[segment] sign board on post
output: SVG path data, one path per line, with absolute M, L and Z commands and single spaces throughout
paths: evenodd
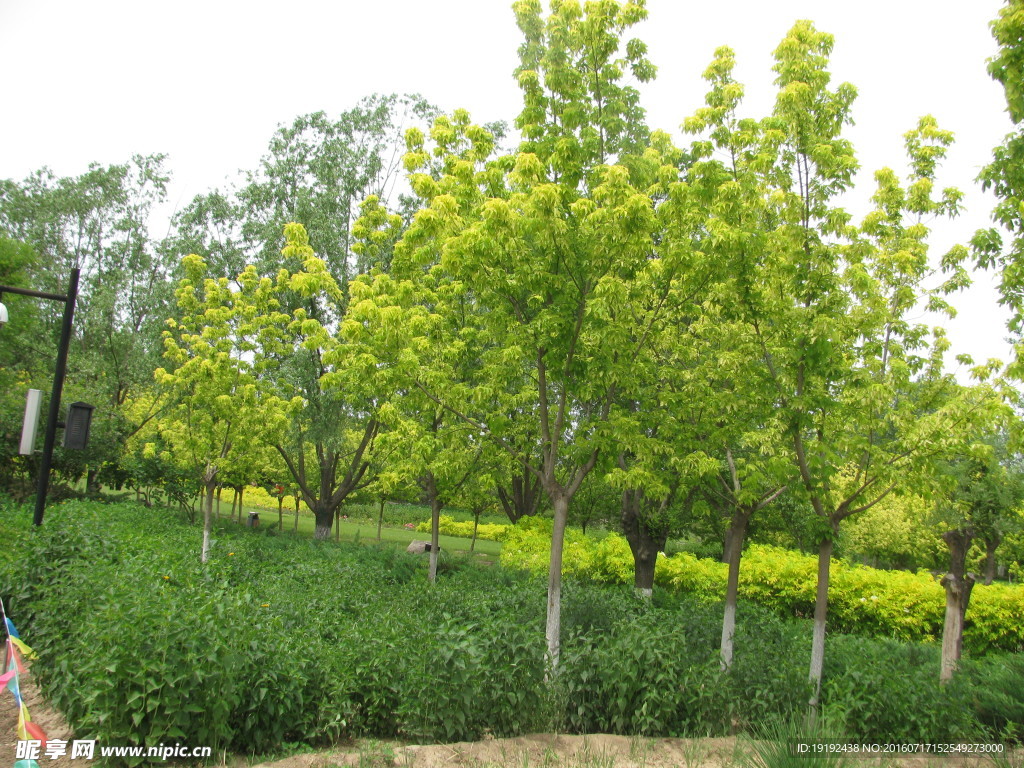
M 68 449 L 84 450 L 88 441 L 92 412 L 95 406 L 82 402 L 75 402 L 70 404 L 65 424 L 64 439 L 63 446 Z
M 23 455 L 31 455 L 34 447 L 41 402 L 41 391 L 36 389 L 28 389 L 19 453 Z

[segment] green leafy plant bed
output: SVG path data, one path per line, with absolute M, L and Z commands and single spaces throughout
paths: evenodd
M 936 577 L 926 572 L 887 571 L 832 561 L 829 597 L 829 626 L 831 631 L 933 643 L 941 637 L 945 603 L 944 592 Z M 815 602 L 817 557 L 773 547 L 752 545 L 743 554 L 738 595 L 783 616 L 811 617 Z M 974 588 L 965 624 L 964 649 L 975 655 L 998 651 L 1024 652 L 1024 587 L 1001 584 L 978 585 Z M 566 535 L 563 571 L 602 583 L 629 584 L 633 579 L 633 558 L 625 538 L 615 533 L 593 538 L 571 528 Z M 659 556 L 655 574 L 656 584 L 705 600 L 718 601 L 725 597 L 727 564 L 682 552 L 669 557 Z M 501 564 L 541 574 L 547 571 L 551 532 L 550 520 L 530 519 L 515 525 L 504 535 Z
M 124 503 L 69 502 L 50 507 L 44 527 L 32 530 L 30 508 L 0 501 L 0 531 L 9 545 L 0 563 L 0 593 L 26 641 L 39 654 L 32 675 L 79 736 L 118 746 L 182 742 L 251 755 L 279 752 L 287 744 L 321 745 L 356 736 L 446 742 L 546 731 L 662 736 L 720 735 L 803 710 L 808 697 L 805 663 L 810 634 L 805 622 L 786 621 L 751 603 L 741 604 L 734 667 L 728 675 L 719 670 L 720 607 L 678 591 L 656 590 L 654 601 L 639 600 L 628 586 L 604 586 L 569 577 L 564 587 L 562 664 L 554 675 L 544 665 L 545 582 L 522 571 L 452 559 L 434 586 L 427 583 L 424 560 L 391 548 L 305 540 L 240 527 L 218 533 L 205 566 L 199 563 L 200 528 L 171 513 Z M 866 740 L 948 741 L 1019 728 L 1021 700 L 1015 667 L 999 655 L 965 664 L 964 673 L 943 689 L 937 683 L 937 648 L 838 636 L 831 640 L 823 696 L 829 711 L 847 714 L 847 735 Z
M 459 521 L 448 515 L 440 515 L 439 520 L 439 532 L 450 537 L 470 538 L 474 536 L 474 526 L 476 530 L 476 539 L 503 542 L 512 526 L 505 524 L 483 523 L 475 526 L 473 520 Z M 431 533 L 431 524 L 429 520 L 416 525 L 416 531 L 422 533 Z

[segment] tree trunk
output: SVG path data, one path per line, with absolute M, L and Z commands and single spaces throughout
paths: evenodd
M 98 470 L 94 468 L 90 468 L 87 472 L 86 477 L 86 493 L 92 495 L 98 495 L 100 492 L 100 485 L 97 480 Z
M 833 542 L 831 536 L 820 542 L 819 547 L 817 588 L 815 606 L 809 678 L 813 688 L 809 703 L 811 719 L 816 718 L 819 702 L 824 659 L 830 562 L 833 549 Z
M 562 492 L 553 497 L 553 510 L 554 518 L 549 573 L 546 627 L 546 635 L 549 670 L 557 674 L 560 652 L 560 626 L 562 565 L 564 542 L 564 535 L 567 522 L 569 500 Z
M 212 479 L 205 482 L 205 497 L 203 506 L 204 514 L 204 523 L 201 553 L 201 563 L 206 563 L 208 559 L 212 526 L 212 521 L 213 503 L 215 488 L 215 483 Z
M 996 574 L 996 567 L 995 552 L 1001 542 L 999 537 L 985 538 L 985 556 L 983 577 L 984 577 L 983 583 L 990 586 L 993 582 Z
M 946 531 L 942 536 L 950 552 L 950 570 L 940 581 L 946 592 L 946 607 L 943 631 L 941 659 L 940 680 L 944 684 L 951 679 L 957 667 L 962 651 L 962 638 L 965 616 L 975 579 L 973 574 L 965 574 L 967 556 L 973 537 L 969 531 L 959 530 Z
M 431 542 L 429 555 L 428 578 L 429 583 L 435 583 L 436 579 L 439 542 L 439 518 L 442 505 L 438 497 L 435 478 L 432 473 L 428 471 L 425 476 L 423 485 L 426 492 L 431 509 Z
M 643 510 L 644 494 L 640 491 L 625 491 L 622 496 L 621 509 L 621 520 L 623 531 L 634 558 L 634 585 L 638 594 L 649 599 L 653 592 L 654 578 L 658 552 L 663 549 L 667 540 L 668 531 L 667 526 L 662 525 L 653 530 L 649 521 L 644 519 Z
M 469 548 L 470 553 L 474 552 L 478 529 L 480 513 L 478 512 L 474 512 L 474 525 L 473 532 L 470 549 Z
M 324 510 L 319 503 L 313 510 L 315 520 L 314 537 L 315 540 L 329 540 L 334 516 L 334 510 Z
M 283 496 L 279 496 L 278 499 L 279 523 L 279 531 L 283 532 Z
M 750 518 L 750 511 L 736 506 L 725 542 L 725 551 L 728 556 L 728 578 L 720 649 L 722 670 L 727 671 L 731 666 L 733 658 L 735 623 L 738 593 L 738 583 L 743 543 Z
M 539 507 L 541 495 L 541 483 L 528 469 L 521 468 L 518 475 L 514 475 L 511 479 L 511 488 L 509 493 L 501 484 L 496 487 L 498 497 L 511 523 L 514 524 L 523 517 L 535 515 Z
M 295 516 L 294 521 L 293 532 L 297 532 L 300 510 L 300 498 L 297 494 L 294 498 L 295 498 Z
M 377 540 L 379 543 L 382 539 L 382 527 L 383 523 L 384 511 L 385 500 L 381 497 L 379 504 L 379 512 L 377 530 Z
M 237 494 L 239 514 L 239 523 L 242 523 L 243 506 L 244 496 L 244 485 L 238 487 L 236 492 Z

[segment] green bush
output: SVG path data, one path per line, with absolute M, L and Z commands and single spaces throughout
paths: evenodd
M 40 654 L 32 674 L 75 729 L 108 744 L 148 745 L 178 741 L 248 754 L 276 751 L 288 743 L 322 744 L 357 736 L 443 741 L 513 735 L 556 727 L 572 732 L 605 731 L 656 736 L 721 734 L 805 709 L 809 624 L 781 618 L 775 611 L 741 602 L 733 667 L 727 675 L 719 670 L 720 603 L 659 585 L 651 601 L 638 598 L 629 585 L 601 585 L 584 576 L 599 571 L 607 581 L 621 581 L 622 541 L 609 536 L 594 544 L 574 536 L 570 559 L 579 572 L 564 581 L 562 662 L 557 676 L 545 683 L 545 580 L 517 570 L 463 564 L 428 586 L 422 560 L 391 549 L 269 536 L 263 531 L 233 528 L 215 532 L 209 563 L 198 564 L 200 531 L 178 517 L 129 504 L 69 503 L 53 506 L 42 529 L 33 530 L 28 509 L 0 503 L 0 530 L 9 536 L 16 556 L 0 559 L 0 592 L 25 639 Z M 936 648 L 837 636 L 830 639 L 823 695 L 828 703 L 862 724 L 856 736 L 880 740 L 950 737 L 941 725 L 958 712 L 956 733 L 981 735 L 983 726 L 1008 732 L 1018 720 L 1017 665 L 969 662 L 953 686 L 937 687 Z M 515 529 L 543 531 L 549 522 L 533 521 Z
M 988 730 L 990 740 L 1020 743 L 1024 741 L 1024 655 L 999 655 L 964 664 L 963 674 L 970 682 L 971 705 L 978 719 Z
M 465 538 L 473 538 L 474 521 L 457 521 L 449 515 L 439 515 L 439 534 Z M 505 524 L 482 523 L 477 526 L 476 538 L 501 542 L 505 540 L 507 533 L 512 526 Z M 420 522 L 416 527 L 416 532 L 431 534 L 431 521 Z
M 968 738 L 977 731 L 977 722 L 971 715 L 963 680 L 955 678 L 953 683 L 944 686 L 938 681 L 939 648 L 934 645 L 905 644 L 890 640 L 838 635 L 830 638 L 826 649 L 823 689 L 823 701 L 830 710 L 844 714 L 848 737 L 861 742 L 882 743 L 886 741 L 946 743 Z
M 932 643 L 941 637 L 945 605 L 944 590 L 931 574 L 880 570 L 833 560 L 830 570 L 829 625 L 830 631 Z M 738 595 L 782 616 L 804 618 L 813 616 L 817 579 L 817 557 L 773 547 L 752 545 L 743 554 Z M 965 623 L 964 648 L 968 653 L 979 655 L 995 651 L 1024 652 L 1024 587 L 995 584 L 988 586 L 978 584 L 974 589 Z M 602 583 L 631 584 L 633 577 L 633 558 L 624 537 L 613 533 L 595 539 L 570 528 L 566 533 L 563 572 Z M 669 557 L 659 554 L 655 574 L 655 584 L 709 601 L 724 600 L 728 569 L 725 563 L 697 557 L 684 551 Z M 532 520 L 515 525 L 506 535 L 501 555 L 502 566 L 521 568 L 535 574 L 546 573 L 550 556 L 551 521 Z

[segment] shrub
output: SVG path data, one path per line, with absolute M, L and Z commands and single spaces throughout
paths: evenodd
M 446 515 L 439 515 L 439 534 L 467 538 L 473 538 L 474 521 L 456 521 L 453 517 Z M 511 526 L 504 524 L 480 523 L 477 529 L 477 538 L 501 542 L 505 540 L 507 533 Z M 417 523 L 416 531 L 429 534 L 431 530 L 431 521 Z
M 691 577 L 694 593 L 658 586 L 651 601 L 638 598 L 629 584 L 600 585 L 587 575 L 602 574 L 606 582 L 625 582 L 623 542 L 610 536 L 596 543 L 574 535 L 571 563 L 579 572 L 564 583 L 562 663 L 552 686 L 545 683 L 544 633 L 545 581 L 522 571 L 466 564 L 427 585 L 422 561 L 391 549 L 278 537 L 232 526 L 216 533 L 209 563 L 198 564 L 200 533 L 177 518 L 129 504 L 100 505 L 77 501 L 53 507 L 42 530 L 32 530 L 26 508 L 0 503 L 0 525 L 18 556 L 0 559 L 0 590 L 26 640 L 41 656 L 32 670 L 46 694 L 75 728 L 104 742 L 129 745 L 179 741 L 250 754 L 276 750 L 286 743 L 318 744 L 355 736 L 446 741 L 560 728 L 578 733 L 597 730 L 656 736 L 721 734 L 803 710 L 808 696 L 805 661 L 810 644 L 808 623 L 782 619 L 776 611 L 741 601 L 733 668 L 723 675 L 717 657 L 722 615 L 711 576 L 721 564 L 682 560 L 694 567 L 664 570 L 677 581 Z M 829 642 L 823 697 L 857 726 L 850 734 L 869 740 L 917 740 L 980 733 L 979 718 L 989 729 L 1007 732 L 1019 722 L 1019 663 L 968 662 L 950 687 L 937 687 L 936 647 L 836 636 Z M 510 537 L 536 538 L 551 522 L 535 520 L 511 530 Z
M 880 570 L 833 560 L 830 568 L 829 625 L 830 631 L 932 643 L 941 637 L 945 605 L 944 592 L 937 579 L 930 574 Z M 806 618 L 813 616 L 817 579 L 817 557 L 773 547 L 752 545 L 743 553 L 738 596 L 767 608 L 780 616 Z M 997 651 L 1024 652 L 1024 587 L 995 584 L 988 586 L 978 584 L 974 589 L 965 623 L 964 648 L 970 655 Z M 595 539 L 570 528 L 567 532 L 562 572 L 608 584 L 632 583 L 633 559 L 624 537 L 613 533 Z M 670 590 L 680 591 L 709 602 L 724 600 L 728 569 L 726 564 L 682 551 L 670 557 L 659 554 L 655 572 L 655 584 Z M 547 572 L 550 553 L 550 521 L 533 520 L 510 528 L 502 548 L 501 564 L 539 574 Z

